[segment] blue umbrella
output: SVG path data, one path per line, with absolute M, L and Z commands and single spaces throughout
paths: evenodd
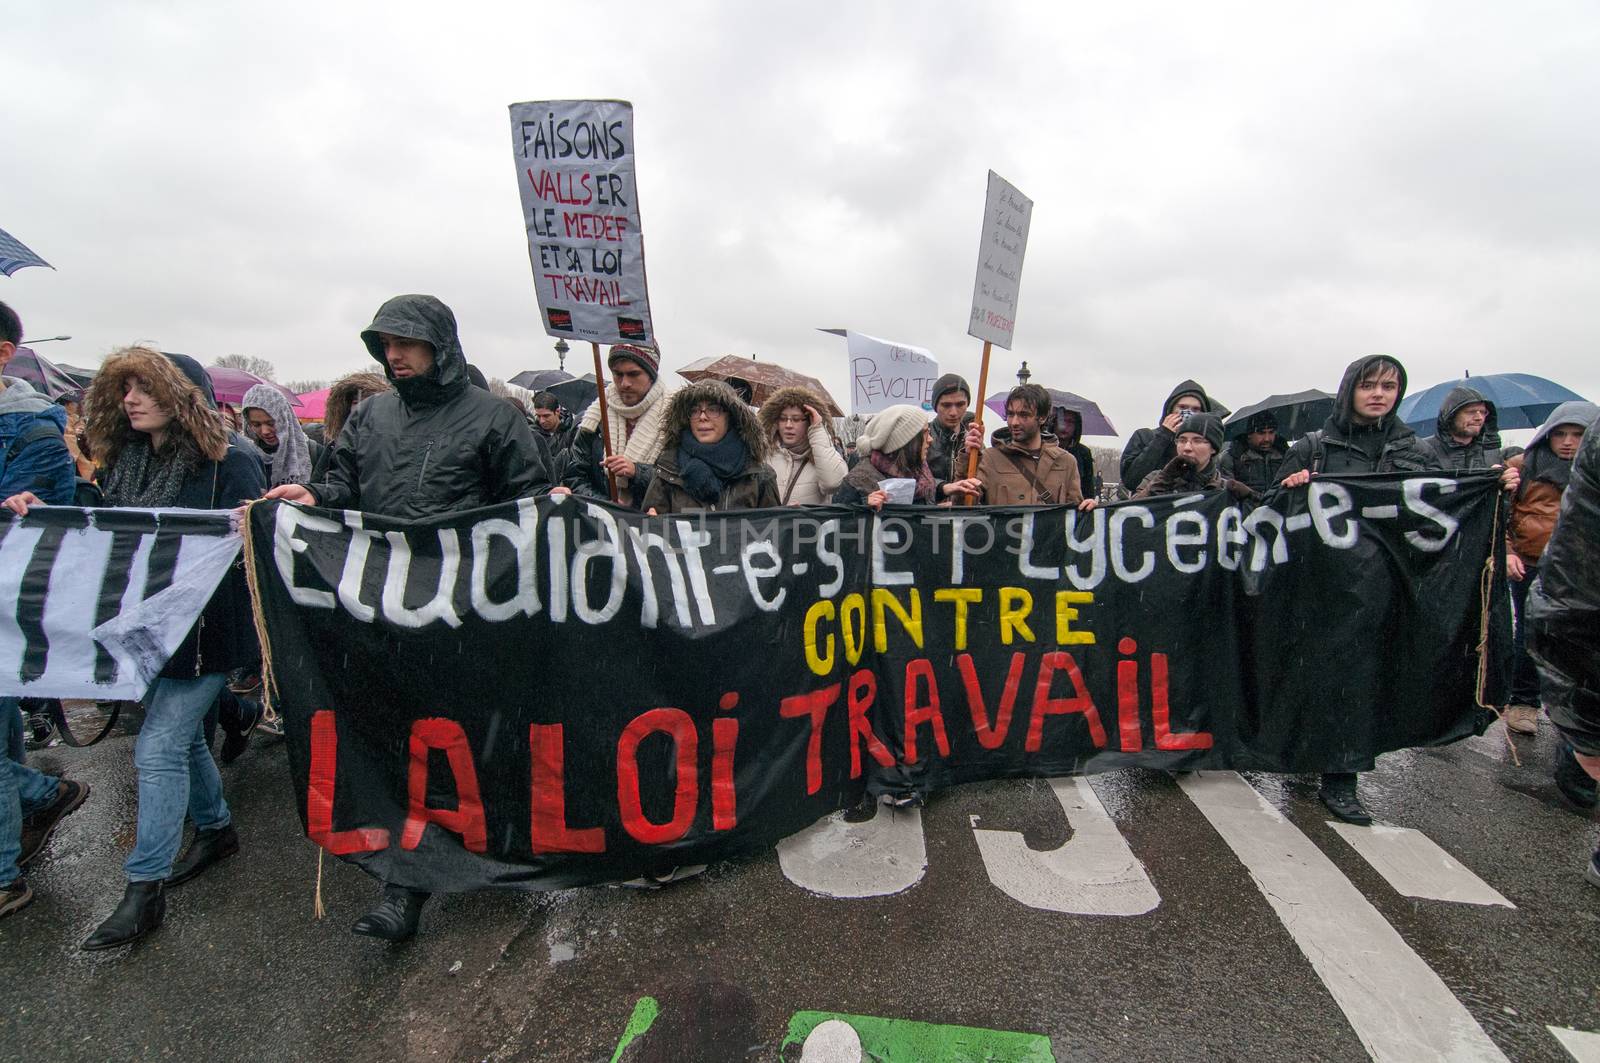
M 10 276 L 19 269 L 31 266 L 53 267 L 34 252 L 4 230 L 0 230 L 0 273 Z
M 1500 430 L 1538 427 L 1561 402 L 1576 400 L 1582 401 L 1584 397 L 1545 378 L 1523 373 L 1503 373 L 1442 382 L 1410 395 L 1401 403 L 1399 414 L 1403 422 L 1423 437 L 1436 434 L 1439 409 L 1449 391 L 1456 386 L 1470 386 L 1495 405 Z

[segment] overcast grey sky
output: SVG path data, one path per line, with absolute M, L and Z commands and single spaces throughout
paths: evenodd
M 1152 422 L 1170 385 L 1192 375 L 1235 408 L 1271 392 L 1333 386 L 1352 357 L 1386 351 L 1404 360 L 1415 388 L 1470 371 L 1533 371 L 1600 398 L 1600 6 L 1574 3 L 662 4 L 53 4 L 2 0 L 6 105 L 0 109 L 0 225 L 57 266 L 0 277 L 0 291 L 34 335 L 72 334 L 40 352 L 79 365 L 141 339 L 202 358 L 243 352 L 273 359 L 280 379 L 332 376 L 366 363 L 357 335 L 384 297 L 410 291 L 434 293 L 456 309 L 467 355 L 492 376 L 555 363 L 539 320 L 510 151 L 509 102 L 558 98 L 622 97 L 635 103 L 639 191 L 656 329 L 669 369 L 708 354 L 743 353 L 807 369 L 847 400 L 845 344 L 813 330 L 838 325 L 933 349 L 944 367 L 976 379 L 980 343 L 965 336 L 988 168 L 1036 200 L 1012 353 L 996 349 L 993 391 L 1027 358 L 1036 380 L 1096 398 L 1124 434 Z

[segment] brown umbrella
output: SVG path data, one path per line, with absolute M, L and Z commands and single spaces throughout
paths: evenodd
M 679 375 L 692 382 L 707 378 L 725 381 L 735 377 L 748 381 L 753 389 L 753 403 L 760 406 L 775 392 L 786 387 L 802 387 L 812 391 L 824 400 L 831 415 L 843 417 L 842 410 L 821 383 L 814 377 L 787 369 L 774 363 L 762 363 L 754 359 L 731 355 L 704 357 L 679 370 Z

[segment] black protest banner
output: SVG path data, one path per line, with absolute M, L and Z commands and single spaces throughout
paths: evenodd
M 1148 767 L 1301 771 L 1366 769 L 1382 751 L 1453 741 L 1483 726 L 1475 701 L 1485 618 L 1504 615 L 1504 589 L 1481 578 L 1501 538 L 1494 476 L 1323 478 L 1250 509 L 1219 493 L 1120 504 L 1081 514 L 1069 508 L 863 511 L 836 507 L 650 519 L 578 498 L 540 499 L 415 524 L 265 502 L 250 509 L 250 550 L 276 706 L 287 718 L 291 764 L 308 835 L 392 882 L 425 889 L 550 888 L 613 880 L 764 847 L 871 792 L 935 789 L 968 780 Z

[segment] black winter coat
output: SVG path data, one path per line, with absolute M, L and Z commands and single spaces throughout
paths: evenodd
M 1225 447 L 1219 468 L 1223 476 L 1243 483 L 1259 494 L 1264 494 L 1281 480 L 1279 470 L 1286 457 L 1288 446 L 1283 440 L 1275 440 L 1271 449 L 1264 453 L 1249 446 L 1248 441 L 1242 438 L 1232 441 Z
M 547 492 L 553 484 L 544 449 L 536 444 L 526 419 L 511 405 L 470 383 L 452 312 L 431 296 L 405 295 L 387 301 L 362 337 L 372 356 L 381 365 L 396 390 L 372 396 L 356 407 L 338 436 L 324 478 L 309 486 L 321 507 L 365 510 L 407 520 L 482 507 Z M 377 336 L 379 332 L 427 341 L 434 347 L 435 361 L 428 373 L 417 379 L 394 379 Z
M 1445 471 L 1437 457 L 1423 446 L 1413 431 L 1398 418 L 1398 407 L 1404 397 L 1405 379 L 1403 369 L 1394 410 L 1377 424 L 1365 426 L 1354 423 L 1353 414 L 1356 385 L 1379 355 L 1355 360 L 1347 367 L 1336 396 L 1335 411 L 1320 429 L 1307 434 L 1292 445 L 1277 473 L 1278 482 L 1299 470 L 1333 474 L 1348 473 Z
M 605 499 L 610 499 L 609 482 L 601 463 L 604 457 L 604 450 L 598 431 L 587 431 L 579 427 L 564 455 L 560 482 L 578 496 Z M 649 464 L 636 463 L 636 474 L 629 483 L 633 509 L 639 509 L 654 477 L 654 467 Z
M 1474 388 L 1459 384 L 1447 394 L 1437 419 L 1435 434 L 1421 441 L 1443 468 L 1459 472 L 1485 470 L 1501 464 L 1502 458 L 1496 406 Z M 1484 403 L 1487 407 L 1487 416 L 1480 434 L 1465 444 L 1457 443 L 1451 435 L 1454 419 L 1461 409 L 1473 403 Z

